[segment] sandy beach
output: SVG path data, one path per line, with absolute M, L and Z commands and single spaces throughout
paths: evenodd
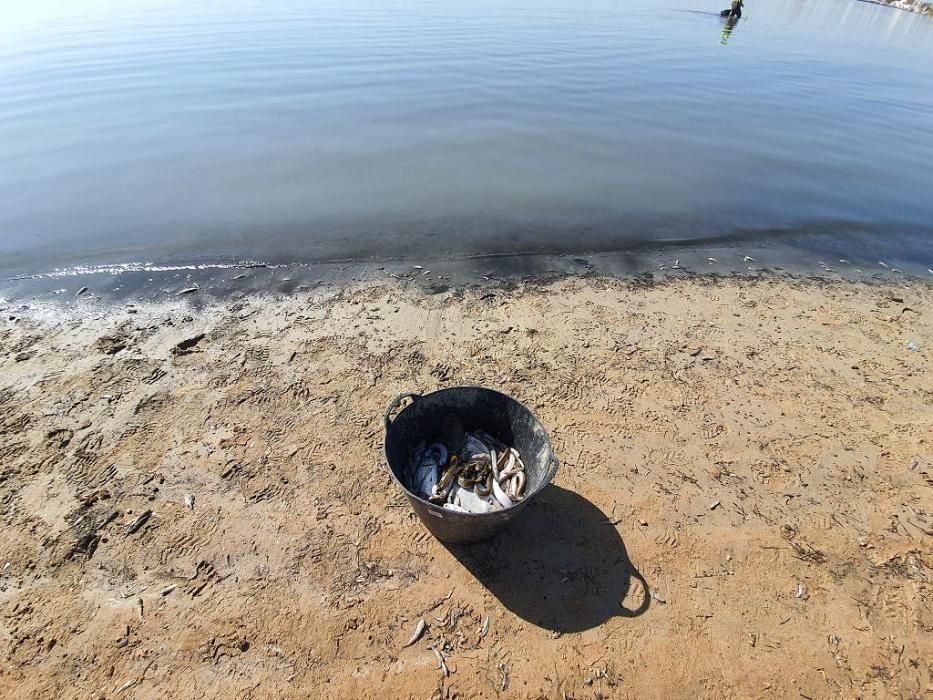
M 521 284 L 429 294 L 394 281 L 325 287 L 281 297 L 251 295 L 197 305 L 198 293 L 161 302 L 107 303 L 86 293 L 70 306 L 5 307 L 0 328 L 0 696 L 8 698 L 316 697 L 335 698 L 919 698 L 933 695 L 933 286 L 927 283 L 836 283 L 786 279 L 687 279 L 648 284 L 619 279 L 571 278 L 545 284 Z M 429 536 L 382 465 L 383 410 L 393 395 L 477 383 L 510 393 L 541 417 L 563 462 L 556 479 L 506 532 L 488 544 L 449 549 Z M 417 643 L 403 647 L 421 618 L 428 627 Z

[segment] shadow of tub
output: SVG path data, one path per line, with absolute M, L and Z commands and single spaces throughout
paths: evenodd
M 551 485 L 530 502 L 525 512 L 502 533 L 489 542 L 475 545 L 445 545 L 455 558 L 507 608 L 521 618 L 542 628 L 563 633 L 579 632 L 599 626 L 612 617 L 634 617 L 645 613 L 651 604 L 647 582 L 630 561 L 623 541 L 607 515 L 586 499 L 568 490 Z M 628 597 L 634 580 L 636 586 L 631 592 L 635 600 L 635 608 Z

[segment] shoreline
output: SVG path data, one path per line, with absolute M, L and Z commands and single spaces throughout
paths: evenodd
M 892 283 L 933 282 L 933 260 L 905 259 L 903 250 L 891 256 L 840 256 L 841 244 L 826 242 L 822 251 L 802 249 L 795 243 L 750 241 L 745 246 L 726 241 L 699 246 L 678 244 L 577 254 L 511 253 L 488 255 L 359 260 L 355 259 L 295 263 L 229 259 L 197 261 L 130 262 L 55 268 L 41 272 L 10 274 L 0 282 L 0 305 L 53 301 L 67 306 L 84 294 L 118 302 L 165 301 L 182 296 L 215 301 L 244 294 L 292 294 L 329 286 L 399 280 L 429 293 L 530 282 L 544 284 L 581 277 L 614 278 L 623 281 L 662 281 L 688 278 L 749 279 L 763 278 Z
M 925 16 L 933 17 L 933 4 L 919 0 L 860 0 L 860 1 L 901 10 L 911 12 Z
M 173 296 L 119 306 L 81 297 L 73 308 L 46 302 L 5 310 L 0 331 L 0 427 L 4 465 L 0 485 L 4 533 L 0 550 L 0 693 L 25 697 L 110 695 L 122 688 L 177 697 L 255 692 L 280 697 L 514 697 L 668 695 L 688 687 L 735 695 L 818 696 L 844 691 L 878 698 L 923 692 L 931 673 L 929 596 L 933 569 L 933 394 L 930 389 L 933 283 L 820 281 L 781 277 L 627 280 L 592 276 L 427 293 L 408 281 L 383 278 L 278 295 L 271 292 L 216 299 Z M 563 462 L 555 482 L 494 542 L 463 549 L 445 547 L 428 536 L 381 465 L 382 412 L 393 395 L 461 384 L 486 384 L 517 397 L 542 419 Z M 403 647 L 420 618 L 428 629 L 418 643 Z M 442 652 L 449 670 L 442 674 L 431 646 Z

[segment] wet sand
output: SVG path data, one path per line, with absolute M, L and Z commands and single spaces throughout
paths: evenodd
M 924 697 L 933 691 L 933 544 L 933 380 L 933 285 L 915 280 L 879 284 L 778 279 L 672 279 L 655 283 L 595 278 L 430 291 L 387 278 L 273 296 L 259 294 L 192 304 L 198 293 L 161 301 L 105 302 L 86 293 L 72 305 L 4 306 L 0 361 L 0 694 L 4 697 L 446 697 L 561 698 L 688 697 Z M 429 537 L 381 466 L 382 411 L 394 394 L 468 383 L 497 387 L 524 402 L 542 418 L 564 463 L 555 481 L 510 529 L 489 544 L 449 549 Z M 402 648 L 422 617 L 428 628 L 419 642 Z

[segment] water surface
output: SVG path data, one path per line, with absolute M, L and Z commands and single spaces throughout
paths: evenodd
M 71 265 L 138 261 L 181 262 L 255 258 L 271 262 L 420 257 L 452 258 L 505 253 L 581 253 L 631 249 L 674 241 L 784 239 L 831 242 L 832 249 L 886 248 L 905 265 L 933 263 L 933 20 L 853 0 L 750 0 L 746 16 L 729 32 L 717 15 L 723 0 L 586 0 L 356 0 L 94 1 L 33 0 L 6 8 L 0 34 L 0 265 L 9 275 Z

